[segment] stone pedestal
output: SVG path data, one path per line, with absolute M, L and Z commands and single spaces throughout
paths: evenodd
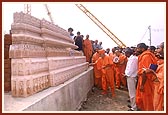
M 45 111 L 49 112 L 50 111 L 57 113 L 59 113 L 56 111 L 76 111 L 79 107 L 81 104 L 81 102 L 85 100 L 87 96 L 88 91 L 92 88 L 94 83 L 93 74 L 93 68 L 91 67 L 86 70 L 88 71 L 83 72 L 80 74 L 65 82 L 64 83 L 54 87 L 50 87 L 44 90 L 34 94 L 25 98 L 18 97 L 16 98 L 7 93 L 5 93 L 4 98 L 4 110 L 6 113 L 13 112 L 29 112 L 33 111 L 40 112 L 40 113 Z M 29 90 L 30 93 L 33 90 Z M 2 111 L 3 113 L 3 109 L 2 107 Z M 29 88 L 27 89 L 32 89 L 30 88 Z
M 68 80 L 82 73 L 88 69 L 88 62 L 85 62 L 86 59 L 84 55 L 83 57 L 82 54 L 83 53 L 73 50 L 77 48 L 77 46 L 73 44 L 73 40 L 70 37 L 68 32 L 60 27 L 49 22 L 45 20 L 40 20 L 32 16 L 26 14 L 22 13 L 14 13 L 14 22 L 11 27 L 12 39 L 12 44 L 10 47 L 10 51 L 9 55 L 11 59 L 11 80 L 12 96 L 19 97 L 26 97 L 32 95 L 49 87 L 53 86 L 57 86 L 64 83 Z

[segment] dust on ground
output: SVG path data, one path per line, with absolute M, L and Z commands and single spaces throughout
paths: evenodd
M 97 88 L 93 87 L 93 89 L 88 93 L 87 98 L 85 101 L 83 101 L 81 106 L 79 110 L 80 111 L 127 111 L 129 108 L 126 106 L 130 103 L 127 102 L 128 98 L 128 91 L 124 90 L 118 89 L 115 90 L 116 96 L 117 97 L 112 97 L 110 92 L 109 90 L 107 95 L 102 95 L 101 92 L 103 91 Z

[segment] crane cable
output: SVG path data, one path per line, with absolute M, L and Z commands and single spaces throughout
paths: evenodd
M 147 28 L 144 34 L 141 39 L 140 39 L 138 43 L 140 43 L 146 34 L 149 28 Z

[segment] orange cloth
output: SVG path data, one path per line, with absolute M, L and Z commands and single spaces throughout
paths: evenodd
M 122 55 L 118 58 L 123 61 L 119 62 L 122 63 L 120 67 L 121 73 L 121 80 L 122 84 L 126 87 L 126 79 L 127 78 L 123 77 L 123 75 L 125 72 L 127 61 L 127 57 L 125 55 L 121 54 Z
M 155 112 L 156 111 L 163 111 L 164 109 L 164 64 L 163 59 L 161 62 L 160 59 L 158 65 L 159 63 L 159 65 L 156 71 L 156 75 L 157 75 L 158 82 L 154 82 L 154 98 L 153 103 Z
M 110 53 L 109 56 L 112 61 L 113 64 L 113 60 L 116 55 L 112 53 Z
M 115 76 L 116 72 L 115 71 L 115 63 L 114 65 L 113 60 L 116 55 L 114 53 L 110 53 L 109 56 L 110 59 L 112 60 L 113 66 L 112 68 L 114 72 L 114 83 L 116 81 Z
M 113 64 L 112 60 L 108 57 L 110 56 L 105 55 L 105 56 L 104 58 L 100 57 L 97 62 L 97 66 L 98 70 L 101 70 L 102 74 L 102 88 L 104 92 L 108 92 L 107 91 L 108 86 L 110 86 L 112 92 L 112 96 L 116 95 L 115 94 L 114 81 L 114 72 L 112 68 L 113 68 L 112 64 Z M 107 68 L 102 68 L 105 67 Z
M 99 87 L 99 88 L 103 87 L 101 85 L 102 80 L 100 79 L 102 79 L 101 76 L 101 71 L 97 69 L 97 64 L 95 62 L 99 59 L 99 55 L 96 51 L 96 54 L 95 52 L 92 58 L 92 63 L 95 63 L 94 67 L 93 65 L 94 69 L 94 82 L 95 86 Z
M 151 73 L 147 74 L 146 75 L 147 78 L 144 86 L 144 92 L 142 92 L 140 91 L 140 87 L 142 83 L 142 78 L 143 68 L 149 68 L 150 64 L 156 64 L 157 62 L 155 57 L 154 54 L 153 54 L 149 51 L 145 51 L 139 56 L 138 57 L 138 81 L 136 95 L 136 103 L 139 109 L 140 108 L 142 110 L 146 111 L 150 111 L 154 110 L 153 105 L 153 97 L 154 91 L 153 80 L 152 82 L 153 75 Z
M 92 54 L 93 50 L 92 51 L 93 47 L 92 49 L 92 44 L 90 40 L 89 39 L 85 39 L 83 42 L 83 48 L 84 54 L 86 57 L 86 61 L 89 62 L 91 61 Z
M 125 70 L 127 61 L 127 57 L 125 55 L 121 54 L 120 53 L 119 59 L 119 63 L 117 63 L 115 67 L 116 75 L 116 88 L 117 86 L 119 89 L 120 86 L 121 81 L 122 83 L 126 88 L 126 78 L 121 75 L 125 73 Z

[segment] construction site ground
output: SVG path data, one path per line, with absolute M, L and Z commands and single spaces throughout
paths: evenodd
M 127 111 L 129 108 L 126 106 L 129 104 L 128 99 L 128 91 L 127 91 L 123 89 L 117 89 L 115 90 L 116 96 L 114 97 L 111 96 L 111 92 L 109 90 L 107 95 L 102 95 L 101 92 L 103 91 L 95 87 L 93 87 L 91 91 L 88 93 L 87 98 L 86 100 L 82 102 L 82 104 L 79 109 L 79 111 Z

